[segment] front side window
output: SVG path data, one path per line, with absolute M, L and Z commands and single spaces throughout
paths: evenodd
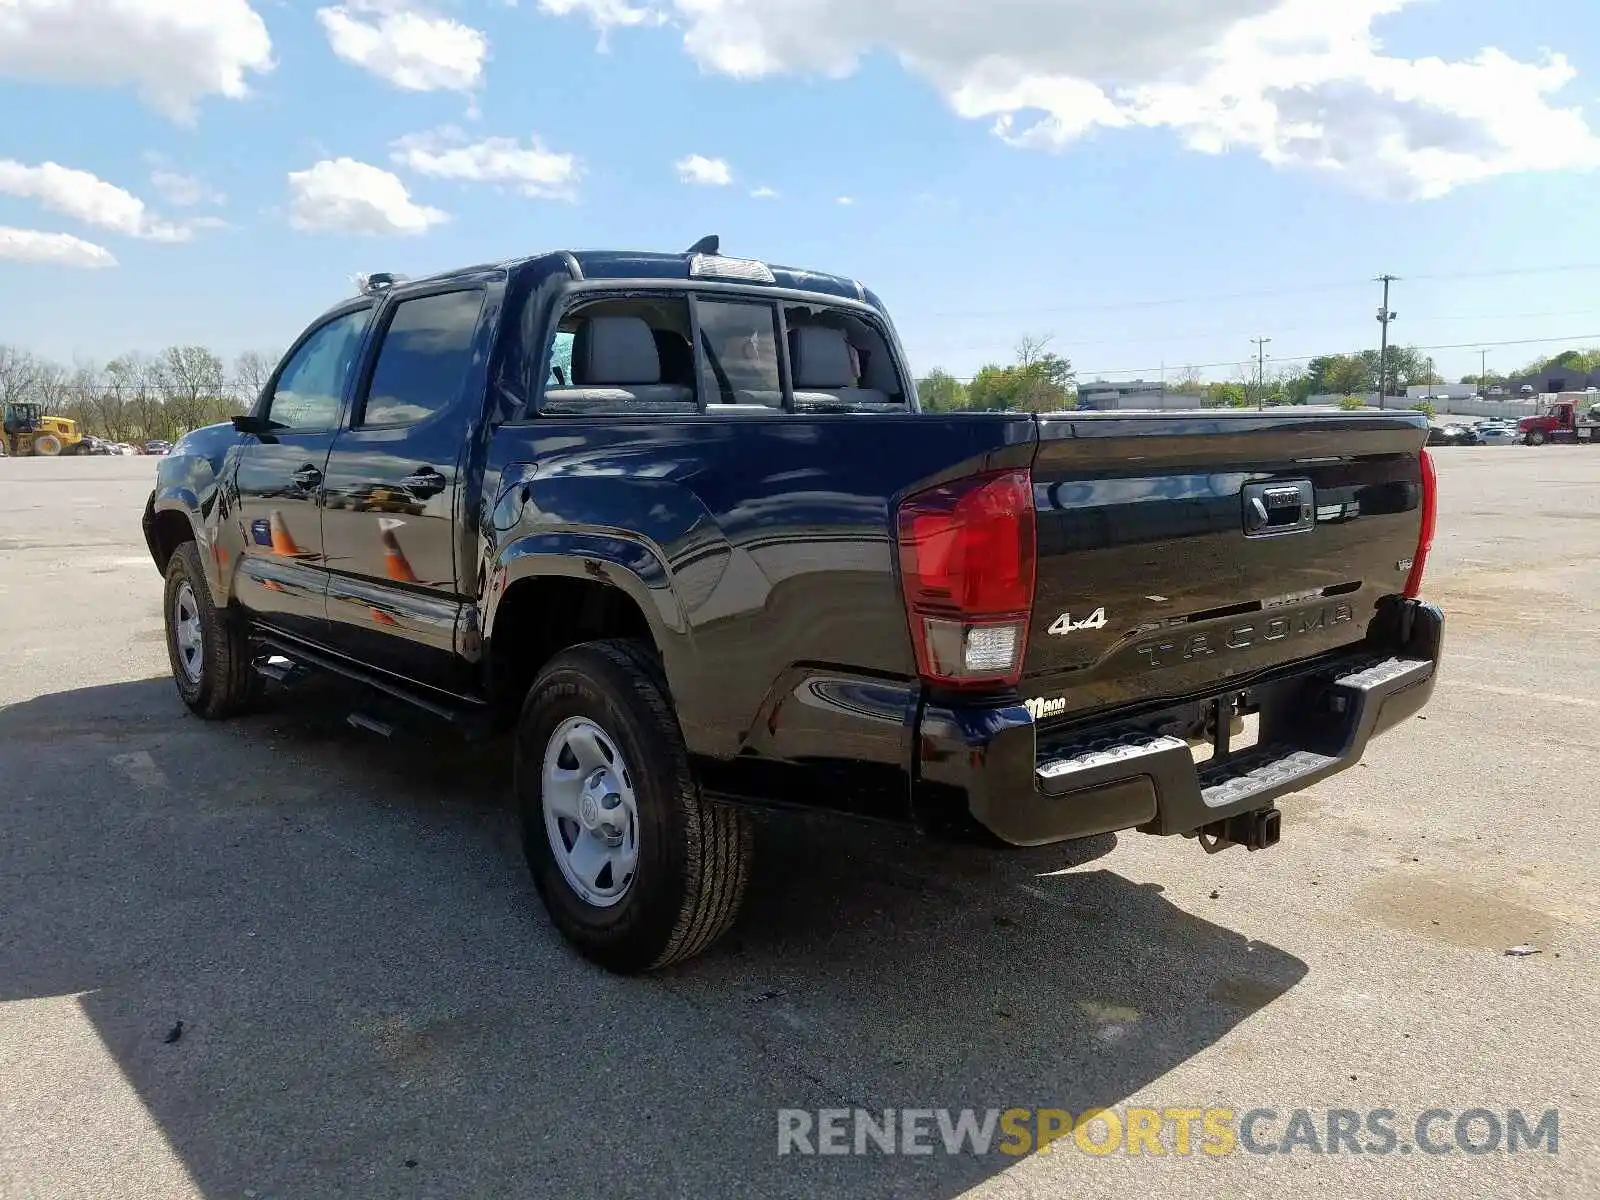
M 701 385 L 708 404 L 758 404 L 779 409 L 783 404 L 783 388 L 778 354 L 776 310 L 768 304 L 700 300 L 696 304 L 701 340 Z
M 480 289 L 431 295 L 399 302 L 383 336 L 360 424 L 365 425 L 398 425 L 418 422 L 454 405 L 460 396 L 472 365 L 473 346 L 483 295 Z
M 355 367 L 372 310 L 368 306 L 332 319 L 320 327 L 295 350 L 281 371 L 268 401 L 267 416 L 276 426 L 289 430 L 327 430 L 337 427 L 340 407 L 351 374 Z

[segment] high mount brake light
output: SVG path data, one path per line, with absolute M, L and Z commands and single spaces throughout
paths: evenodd
M 903 500 L 896 513 L 902 586 L 920 675 L 931 683 L 953 688 L 1014 686 L 1020 678 L 1035 587 L 1036 564 L 1036 524 L 1031 473 L 1025 469 L 970 477 L 931 488 Z
M 1417 547 L 1404 589 L 1404 597 L 1414 599 L 1419 596 L 1431 547 L 1435 537 L 1437 516 L 1437 479 L 1435 466 L 1427 450 L 1423 449 L 1420 453 L 1422 495 L 1421 500 L 1421 524 Z

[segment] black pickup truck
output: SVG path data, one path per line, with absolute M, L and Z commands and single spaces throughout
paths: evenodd
M 1417 598 L 1434 525 L 1435 489 L 1422 414 L 1374 411 L 923 413 L 891 320 L 876 296 L 852 280 L 724 256 L 710 238 L 688 254 L 555 253 L 414 280 L 379 275 L 310 324 L 244 417 L 188 434 L 160 464 L 143 525 L 164 589 L 170 662 L 182 700 L 206 719 L 239 712 L 269 679 L 331 670 L 407 706 L 471 729 L 514 728 L 515 778 L 527 859 L 555 925 L 587 956 L 616 971 L 650 970 L 700 952 L 733 922 L 749 874 L 751 805 L 803 805 L 910 824 L 931 834 L 1027 847 L 1126 829 L 1260 849 L 1278 839 L 1277 799 L 1356 763 L 1369 738 L 1419 711 L 1433 690 L 1442 644 L 1441 612 Z

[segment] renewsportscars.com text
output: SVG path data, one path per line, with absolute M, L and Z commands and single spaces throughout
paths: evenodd
M 779 1109 L 777 1126 L 779 1155 L 1024 1155 L 1062 1150 L 1100 1156 L 1116 1154 L 1189 1156 L 1324 1154 L 1338 1155 L 1559 1153 L 1559 1110 L 1429 1108 L 1411 1117 L 1383 1107 L 1364 1111 L 1342 1108 L 1281 1110 L 1268 1108 L 1130 1107 L 1122 1109 L 1094 1109 L 1078 1114 L 1051 1108 L 969 1109 Z

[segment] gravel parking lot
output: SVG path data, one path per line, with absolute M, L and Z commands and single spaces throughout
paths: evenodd
M 1429 592 L 1449 613 L 1446 674 L 1426 715 L 1374 745 L 1364 765 L 1285 802 L 1284 843 L 1268 853 L 1205 856 L 1193 842 L 1129 835 L 1017 858 L 938 848 L 882 831 L 785 819 L 764 825 L 754 894 L 734 935 L 705 957 L 662 977 L 619 981 L 577 960 L 545 922 L 516 846 L 505 750 L 438 736 L 389 742 L 346 726 L 340 688 L 323 685 L 236 723 L 210 727 L 186 714 L 168 678 L 156 576 L 137 526 L 155 464 L 145 457 L 0 462 L 0 1197 L 755 1196 L 1138 1196 L 1592 1197 L 1600 1194 L 1600 848 L 1600 453 L 1577 447 L 1438 450 L 1443 509 Z M 1066 1142 L 1047 1155 L 778 1157 L 778 1108 L 1114 1106 L 1395 1109 L 1401 1128 L 1425 1109 L 1560 1110 L 1558 1153 L 1087 1155 Z

